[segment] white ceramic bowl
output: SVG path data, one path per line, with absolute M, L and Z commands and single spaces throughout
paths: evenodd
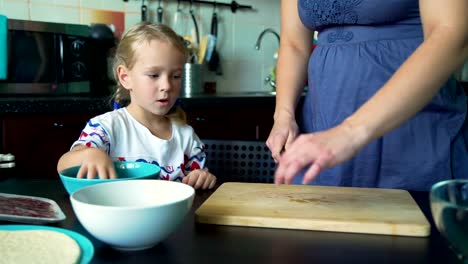
M 179 226 L 192 206 L 195 191 L 191 186 L 178 182 L 158 180 L 141 180 L 107 182 L 85 187 L 73 193 L 70 197 L 71 203 L 76 216 L 85 229 L 99 240 L 119 250 L 140 250 L 152 247 L 163 240 Z

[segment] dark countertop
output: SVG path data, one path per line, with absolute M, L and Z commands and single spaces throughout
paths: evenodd
M 85 111 L 91 113 L 102 113 L 111 110 L 111 103 L 109 97 L 75 96 L 71 96 L 67 97 L 63 96 L 57 97 L 33 96 L 23 97 L 0 97 L 0 113 L 55 113 L 59 112 L 66 113 L 81 112 Z M 182 106 L 187 110 L 193 107 L 202 108 L 242 106 L 251 106 L 274 105 L 275 101 L 275 93 L 267 92 L 248 92 L 244 93 L 205 94 L 181 97 Z
M 16 97 L 0 98 L 0 113 L 55 113 L 60 112 L 64 113 L 79 112 L 83 112 L 98 113 L 110 110 L 110 104 L 108 99 L 104 97 L 93 98 L 84 96 L 82 97 Z
M 80 113 L 84 112 L 95 113 L 103 113 L 112 109 L 109 97 L 83 96 L 30 96 L 6 97 L 3 95 L 0 99 L 0 114 L 5 113 L 55 113 L 59 112 L 66 113 Z M 243 92 L 239 93 L 225 93 L 186 95 L 181 97 L 182 105 L 184 109 L 189 110 L 192 108 L 203 109 L 226 107 L 259 106 L 257 107 L 267 106 L 272 107 L 275 103 L 275 92 Z M 461 84 L 464 89 L 466 94 L 468 94 L 468 82 L 462 82 Z M 300 100 L 299 104 L 303 103 Z
M 192 209 L 180 227 L 164 241 L 150 249 L 134 252 L 119 252 L 94 239 L 82 226 L 76 218 L 70 204 L 69 197 L 59 180 L 38 180 L 0 179 L 0 192 L 46 197 L 55 200 L 67 217 L 64 221 L 48 225 L 68 229 L 82 234 L 91 240 L 95 248 L 95 254 L 91 263 L 241 263 L 266 263 L 270 264 L 279 263 L 460 263 L 435 228 L 430 212 L 427 192 L 412 192 L 411 194 L 431 223 L 431 235 L 427 237 L 412 237 L 347 233 L 248 227 L 222 226 L 196 223 L 194 219 L 194 211 L 211 195 L 213 191 L 197 192 Z M 9 224 L 15 224 L 10 222 L 0 221 L 0 225 Z

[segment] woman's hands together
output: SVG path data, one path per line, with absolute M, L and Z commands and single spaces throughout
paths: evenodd
M 341 124 L 328 130 L 314 133 L 300 135 L 285 151 L 279 159 L 279 165 L 275 173 L 275 184 L 290 184 L 299 171 L 308 165 L 309 167 L 303 178 L 303 184 L 307 184 L 313 180 L 323 170 L 337 165 L 350 159 L 364 146 L 366 136 L 363 130 L 357 129 L 345 121 Z
M 216 182 L 216 177 L 212 174 L 209 172 L 207 168 L 203 168 L 205 169 L 200 169 L 192 171 L 186 176 L 182 179 L 182 182 L 191 186 L 195 188 L 196 189 L 204 189 L 202 190 L 210 189 L 214 187 Z
M 280 160 L 281 155 L 284 150 L 289 148 L 289 147 L 296 138 L 299 131 L 298 126 L 293 116 L 287 114 L 283 114 L 278 117 L 275 121 L 272 129 L 266 143 L 272 154 L 273 159 L 277 162 Z

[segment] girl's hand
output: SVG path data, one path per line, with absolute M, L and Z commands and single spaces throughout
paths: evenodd
M 294 118 L 287 115 L 283 115 L 278 117 L 275 121 L 272 129 L 266 143 L 272 154 L 273 159 L 277 162 L 279 161 L 282 154 L 284 150 L 288 149 L 297 136 L 299 131 L 298 126 Z
M 103 151 L 97 148 L 87 148 L 80 150 L 85 152 L 85 157 L 83 160 L 80 168 L 77 175 L 77 178 L 84 178 L 93 179 L 99 176 L 100 179 L 113 179 L 118 178 L 114 167 L 113 162 L 109 156 Z
M 365 134 L 349 125 L 345 123 L 343 123 L 335 127 L 325 131 L 301 135 L 296 139 L 280 158 L 278 167 L 275 173 L 275 184 L 290 184 L 297 173 L 305 167 L 310 166 L 303 178 L 303 184 L 308 184 L 319 174 L 321 170 L 335 166 L 352 158 L 365 144 Z
M 203 169 L 201 169 L 192 171 L 186 176 L 182 179 L 182 182 L 191 186 L 195 188 L 196 189 L 202 189 L 204 190 L 213 188 L 216 182 L 216 177 L 212 174 L 209 172 L 207 168 Z

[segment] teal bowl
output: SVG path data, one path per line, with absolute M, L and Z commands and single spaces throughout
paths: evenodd
M 64 186 L 68 193 L 71 194 L 77 190 L 87 186 L 107 182 L 138 179 L 159 179 L 160 167 L 156 165 L 147 163 L 139 162 L 114 162 L 114 166 L 117 174 L 118 179 L 99 179 L 98 177 L 93 179 L 81 178 L 77 178 L 76 176 L 79 170 L 80 166 L 71 167 L 58 173 Z

